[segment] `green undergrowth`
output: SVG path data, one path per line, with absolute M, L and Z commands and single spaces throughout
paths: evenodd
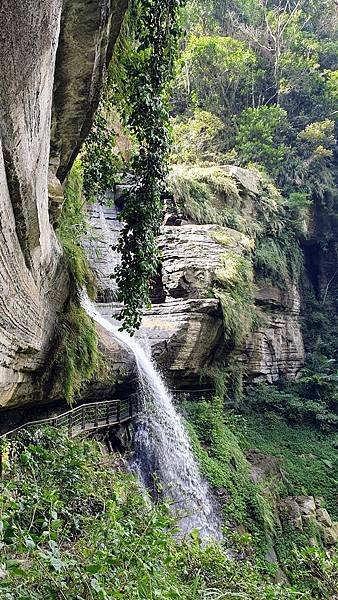
M 263 415 L 252 413 L 245 414 L 240 438 L 243 451 L 252 448 L 257 449 L 265 454 L 281 457 L 282 466 L 288 485 L 284 490 L 284 494 L 301 495 L 310 495 L 324 498 L 325 504 L 333 518 L 338 518 L 338 510 L 336 497 L 338 481 L 338 465 L 336 444 L 337 440 L 336 434 L 324 432 L 312 427 L 301 424 L 291 424 L 281 416 L 270 412 Z
M 222 308 L 224 332 L 226 339 L 235 344 L 239 344 L 243 342 L 254 326 L 256 313 L 253 300 L 253 274 L 251 261 L 249 257 L 236 255 L 231 253 L 226 253 L 223 258 L 222 265 L 215 273 L 215 277 L 216 281 L 213 290 L 214 295 L 219 298 Z
M 64 253 L 70 280 L 70 299 L 61 318 L 58 329 L 58 337 L 54 353 L 50 360 L 51 368 L 51 374 L 48 386 L 54 388 L 69 404 L 73 403 L 86 382 L 90 381 L 97 372 L 101 369 L 103 375 L 103 360 L 98 349 L 98 337 L 93 322 L 79 304 L 79 291 L 85 288 L 91 297 L 95 297 L 95 284 L 92 272 L 88 263 L 83 244 L 85 239 L 90 234 L 83 189 L 83 166 L 79 158 L 74 163 L 66 183 L 64 194 L 64 202 L 57 231 Z
M 294 526 L 289 523 L 283 523 L 283 534 L 278 536 L 275 542 L 275 548 L 279 559 L 286 573 L 291 584 L 296 585 L 304 594 L 309 593 L 312 598 L 330 600 L 335 600 L 335 592 L 337 588 L 338 578 L 338 560 L 336 554 L 329 554 L 321 547 L 317 528 L 312 524 L 307 525 L 303 531 L 296 530 Z M 317 545 L 310 545 L 308 541 L 317 539 Z
M 292 585 L 307 598 L 331 599 L 337 583 L 338 573 L 335 555 L 329 556 L 323 547 L 320 531 L 314 523 L 309 523 L 302 532 L 290 526 L 287 519 L 281 518 L 279 503 L 281 498 L 291 495 L 313 495 L 324 498 L 324 502 L 334 518 L 336 513 L 335 498 L 337 482 L 336 461 L 336 451 L 333 446 L 333 436 L 329 437 L 310 428 L 298 427 L 294 429 L 282 419 L 226 413 L 217 398 L 210 402 L 184 402 L 183 407 L 193 448 L 203 474 L 211 486 L 222 508 L 228 542 L 235 555 L 239 550 L 247 556 L 259 572 L 275 575 L 280 567 Z M 254 483 L 250 475 L 250 465 L 246 458 L 247 451 L 252 449 L 280 459 L 276 473 L 272 471 L 259 483 Z M 268 559 L 273 547 L 279 562 L 271 564 Z
M 32 433 L 22 432 L 12 444 L 12 458 L 0 486 L 0 596 L 2 600 L 200 600 L 231 598 L 239 600 L 285 600 L 311 597 L 299 594 L 295 589 L 273 584 L 262 576 L 250 561 L 241 560 L 235 563 L 228 558 L 221 545 L 213 544 L 202 546 L 196 535 L 178 544 L 172 537 L 176 530 L 166 505 L 152 506 L 132 476 L 110 466 L 112 461 L 103 460 L 99 445 L 93 441 L 70 440 L 60 432 L 45 428 Z
M 52 378 L 63 396 L 69 404 L 73 403 L 85 384 L 89 381 L 96 375 L 104 376 L 104 360 L 98 348 L 98 335 L 94 323 L 82 307 L 78 305 L 75 301 L 71 301 L 68 306 L 59 325 L 57 349 L 51 363 Z
M 275 526 L 270 506 L 257 487 L 250 479 L 249 466 L 235 434 L 226 424 L 220 401 L 216 398 L 211 402 L 185 402 L 183 406 L 195 454 L 198 459 L 202 472 L 214 489 L 224 491 L 225 496 L 222 502 L 222 510 L 226 526 L 230 530 L 235 531 L 237 526 L 242 525 L 251 537 L 254 547 L 264 556 L 268 547 L 268 537 L 274 533 Z
M 318 361 L 311 357 L 298 380 L 278 385 L 261 384 L 248 387 L 243 402 L 244 406 L 262 414 L 271 412 L 285 417 L 290 424 L 296 424 L 300 422 L 305 426 L 310 425 L 323 431 L 333 431 L 337 429 L 338 422 L 337 407 L 337 386 L 338 378 L 336 362 L 322 357 Z
M 63 249 L 68 268 L 69 275 L 74 289 L 86 287 L 92 297 L 94 294 L 94 287 L 93 276 L 89 266 L 83 246 L 84 238 L 88 235 L 89 227 L 85 205 L 85 201 L 83 193 L 83 167 L 80 159 L 77 159 L 74 163 L 72 168 L 68 176 L 64 192 L 64 203 L 62 209 L 61 216 L 58 226 L 57 233 Z
M 301 271 L 303 263 L 303 259 L 300 247 L 295 236 L 291 231 L 280 235 L 276 238 L 270 237 L 262 238 L 257 241 L 254 257 L 254 267 L 256 272 L 260 277 L 277 285 L 282 289 L 286 289 L 290 281 L 290 277 L 294 281 L 298 281 Z

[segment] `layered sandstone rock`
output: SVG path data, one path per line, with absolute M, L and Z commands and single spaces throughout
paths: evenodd
M 242 359 L 251 378 L 257 381 L 275 382 L 282 378 L 293 380 L 297 375 L 304 363 L 305 354 L 300 322 L 300 302 L 299 291 L 295 284 L 290 284 L 288 289 L 284 291 L 266 282 L 259 281 L 257 286 L 255 296 L 256 305 L 260 306 L 261 316 L 261 325 L 256 328 L 251 337 L 247 340 L 244 354 Z
M 162 265 L 152 308 L 145 313 L 140 333 L 136 335 L 147 339 L 157 360 L 178 383 L 185 382 L 218 359 L 222 359 L 226 354 L 221 308 L 218 300 L 214 298 L 214 287 L 228 271 L 229 264 L 236 265 L 236 260 L 242 257 L 250 258 L 254 240 L 233 229 L 213 224 L 202 225 L 191 223 L 162 227 L 159 243 L 162 257 Z M 253 380 L 273 382 L 282 377 L 291 379 L 296 376 L 304 361 L 304 349 L 300 326 L 300 309 L 299 294 L 296 285 L 290 285 L 285 291 L 262 280 L 255 287 L 255 302 L 260 314 L 260 324 L 242 347 L 235 349 L 238 362 L 244 362 L 247 375 Z M 114 249 L 122 226 L 118 218 L 117 207 L 92 206 L 89 210 L 91 231 L 86 244 L 87 254 L 98 284 L 100 312 L 109 318 L 119 309 L 110 304 L 116 296 L 116 286 L 111 276 L 120 259 Z M 251 187 L 243 193 L 247 201 L 258 188 L 257 180 L 242 169 L 235 175 L 241 178 L 239 184 L 244 188 L 245 183 Z M 116 348 L 113 353 L 116 370 L 127 369 L 124 353 Z
M 97 104 L 103 72 L 120 28 L 122 16 L 127 4 L 126 0 L 101 0 L 97 2 L 71 0 L 61 1 L 22 0 L 18 2 L 3 0 L 0 10 L 0 294 L 0 407 L 30 401 L 37 396 L 36 378 L 44 371 L 48 354 L 58 320 L 68 293 L 67 273 L 62 260 L 62 254 L 53 229 L 62 197 L 59 179 L 63 180 L 90 124 Z M 53 110 L 52 151 L 50 162 L 51 116 Z

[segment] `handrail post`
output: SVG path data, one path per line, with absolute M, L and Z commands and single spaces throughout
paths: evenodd
M 120 399 L 117 403 L 116 420 L 118 424 L 120 421 Z
M 81 422 L 82 430 L 85 430 L 85 411 L 84 407 L 82 407 L 81 414 Z
M 70 413 L 68 417 L 68 431 L 69 437 L 72 437 L 72 413 Z
M 110 422 L 110 418 L 109 407 L 110 409 L 109 403 L 107 403 L 106 408 L 106 423 L 108 426 Z
M 98 406 L 96 403 L 95 408 L 95 416 L 94 425 L 96 429 L 98 426 Z

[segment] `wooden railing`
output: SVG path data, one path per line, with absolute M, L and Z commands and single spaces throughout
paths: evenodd
M 125 423 L 126 422 L 132 420 L 137 409 L 137 394 L 133 394 L 125 399 L 117 399 L 81 405 L 55 416 L 43 419 L 26 422 L 11 430 L 0 435 L 0 440 L 10 437 L 21 430 L 35 426 L 49 425 L 58 428 L 66 428 L 70 437 L 74 437 L 84 432 Z M 207 400 L 211 399 L 214 393 L 213 389 L 185 390 L 172 389 L 171 391 L 175 399 L 179 401 L 188 397 L 198 400 Z
M 0 435 L 0 440 L 10 437 L 21 430 L 37 426 L 47 425 L 58 428 L 63 428 L 67 430 L 70 437 L 74 437 L 82 433 L 92 431 L 111 426 L 116 426 L 128 422 L 133 418 L 136 407 L 137 398 L 135 394 L 124 400 L 118 399 L 82 405 L 56 416 L 40 420 L 27 422 L 12 430 Z

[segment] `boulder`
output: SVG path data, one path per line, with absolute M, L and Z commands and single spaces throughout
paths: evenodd
M 326 527 L 331 528 L 332 526 L 332 520 L 328 512 L 325 508 L 317 508 L 316 513 L 316 518 L 318 522 L 319 522 Z
M 295 500 L 298 504 L 301 513 L 302 519 L 305 523 L 310 521 L 314 521 L 316 517 L 316 506 L 314 497 L 310 496 L 295 496 Z
M 281 510 L 281 513 L 286 513 L 288 519 L 296 529 L 301 530 L 303 529 L 302 516 L 300 508 L 295 498 L 291 497 L 287 497 L 280 502 L 279 506 Z
M 323 540 L 325 545 L 328 546 L 332 546 L 337 544 L 338 542 L 338 522 L 336 522 L 330 527 L 324 528 L 323 531 Z

